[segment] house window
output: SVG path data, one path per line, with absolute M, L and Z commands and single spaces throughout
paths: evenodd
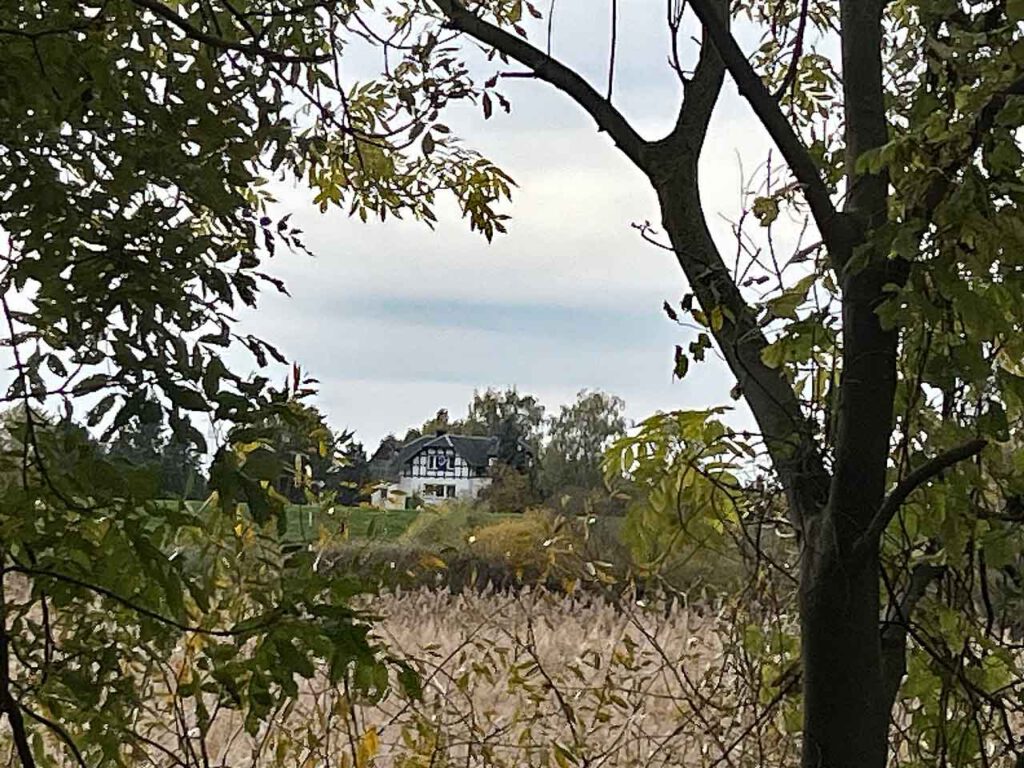
M 445 486 L 440 484 L 424 484 L 423 489 L 424 495 L 431 496 L 438 498 L 445 498 Z
M 455 498 L 456 494 L 456 485 L 446 485 L 447 493 L 447 498 Z

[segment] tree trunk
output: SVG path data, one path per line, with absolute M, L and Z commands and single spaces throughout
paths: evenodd
M 865 557 L 854 558 L 837 551 L 835 531 L 829 514 L 811 520 L 807 526 L 801 565 L 800 591 L 804 708 L 804 744 L 802 765 L 806 768 L 885 768 L 889 714 L 883 682 L 879 625 L 879 564 L 875 549 Z
M 815 445 L 789 382 L 760 359 L 765 342 L 752 311 L 743 300 L 706 227 L 696 180 L 696 159 L 677 148 L 672 160 L 659 165 L 666 175 L 651 174 L 658 191 L 664 225 L 698 301 L 708 315 L 715 306 L 730 310 L 715 336 L 754 413 L 796 519 L 802 522 L 801 604 L 805 722 L 804 767 L 813 768 L 885 768 L 889 710 L 883 680 L 880 626 L 880 577 L 877 542 L 866 547 L 862 539 L 883 499 L 895 380 L 896 334 L 882 328 L 875 311 L 883 282 L 892 279 L 887 267 L 861 269 L 844 280 L 844 349 L 847 353 L 839 403 L 836 460 L 831 485 L 817 455 L 807 455 L 805 446 Z

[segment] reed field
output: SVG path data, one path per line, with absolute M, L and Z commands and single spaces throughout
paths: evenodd
M 366 607 L 378 616 L 374 631 L 394 653 L 411 661 L 422 677 L 421 697 L 400 695 L 396 686 L 379 701 L 353 700 L 340 688 L 311 680 L 297 705 L 252 739 L 229 711 L 202 736 L 206 743 L 191 750 L 208 755 L 209 765 L 254 766 L 273 765 L 382 767 L 504 766 L 740 766 L 797 764 L 797 740 L 787 732 L 795 727 L 797 710 L 784 694 L 791 689 L 785 681 L 774 689 L 762 680 L 765 670 L 747 660 L 726 606 L 646 605 L 613 606 L 602 601 L 528 590 L 515 595 L 418 590 L 406 593 L 387 593 L 366 600 Z

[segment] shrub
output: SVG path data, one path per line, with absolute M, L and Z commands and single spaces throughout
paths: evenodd
M 414 545 L 436 552 L 441 552 L 460 549 L 465 546 L 468 538 L 474 529 L 486 523 L 487 513 L 483 507 L 473 502 L 457 500 L 441 505 L 424 509 L 409 526 L 400 538 L 403 543 Z
M 566 515 L 577 516 L 624 516 L 626 509 L 626 503 L 627 499 L 623 494 L 613 493 L 602 487 L 587 488 L 578 486 L 567 486 L 556 490 L 546 501 L 546 505 Z
M 465 591 L 518 590 L 527 584 L 523 575 L 503 559 L 489 559 L 467 549 L 449 551 L 440 555 L 425 548 L 407 543 L 389 543 L 355 544 L 351 542 L 333 547 L 324 557 L 324 568 L 340 578 L 357 581 L 360 587 L 369 591 L 384 589 L 446 588 L 455 595 Z
M 491 469 L 492 483 L 481 491 L 480 499 L 488 504 L 490 509 L 499 513 L 520 513 L 539 501 L 539 497 L 530 474 L 504 464 L 498 464 Z
M 531 581 L 543 581 L 577 579 L 584 575 L 583 544 L 580 526 L 570 519 L 543 509 L 528 510 L 522 517 L 509 518 L 478 528 L 470 540 L 471 550 L 487 561 L 503 562 Z

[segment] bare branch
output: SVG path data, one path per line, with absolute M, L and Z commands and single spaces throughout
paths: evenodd
M 713 0 L 692 0 L 691 5 L 701 22 L 743 97 L 747 100 L 781 152 L 797 180 L 801 185 L 818 228 L 831 251 L 839 214 L 832 202 L 830 193 L 806 147 L 793 128 L 735 40 Z
M 447 19 L 452 27 L 495 49 L 530 69 L 538 78 L 549 83 L 568 95 L 593 117 L 601 130 L 607 132 L 619 148 L 640 168 L 644 167 L 643 150 L 647 144 L 623 116 L 583 78 L 579 74 L 526 41 L 471 13 L 457 0 L 432 0 L 434 4 Z
M 611 16 L 610 47 L 606 99 L 610 102 L 612 97 L 613 87 L 617 44 L 618 22 L 618 0 L 611 0 Z
M 189 38 L 213 48 L 231 50 L 278 63 L 302 63 L 311 64 L 327 62 L 332 58 L 330 54 L 316 55 L 302 55 L 288 54 L 255 45 L 225 39 L 205 32 L 192 24 L 173 10 L 157 0 L 131 0 L 135 5 L 146 9 L 175 26 Z

